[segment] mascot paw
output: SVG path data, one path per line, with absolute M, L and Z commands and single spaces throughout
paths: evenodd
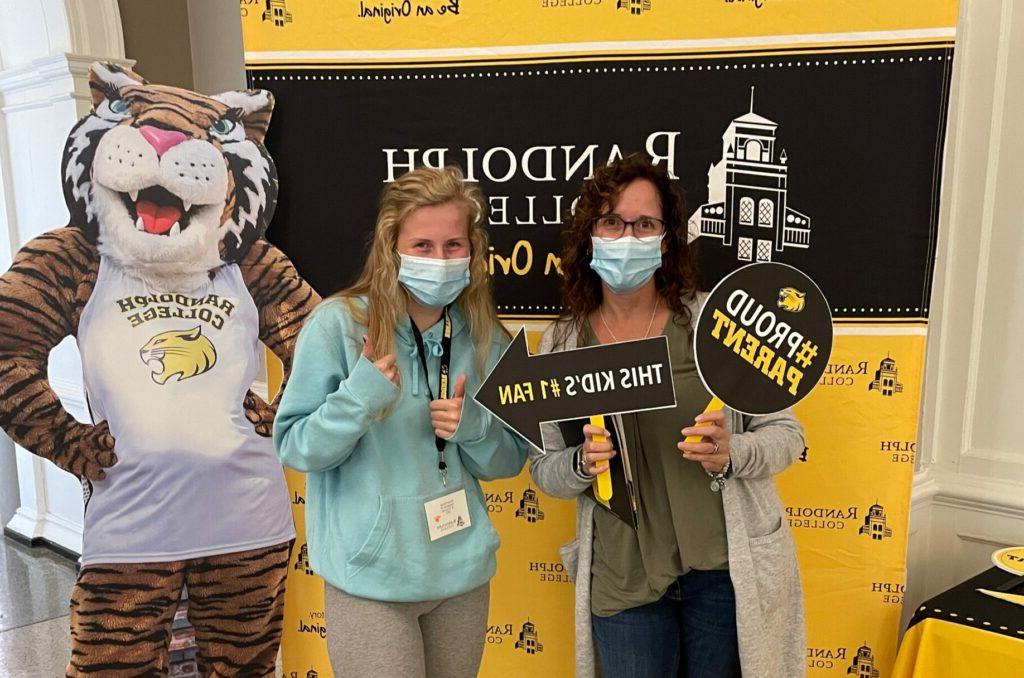
M 106 474 L 103 469 L 117 464 L 117 458 L 114 452 L 115 441 L 105 421 L 91 428 L 82 438 L 65 446 L 65 454 L 54 459 L 55 463 L 63 469 L 82 479 L 93 481 L 100 481 L 106 479 Z
M 270 437 L 272 434 L 272 429 L 275 412 L 261 397 L 249 390 L 243 402 L 245 414 L 248 421 L 253 424 L 257 434 L 264 437 Z

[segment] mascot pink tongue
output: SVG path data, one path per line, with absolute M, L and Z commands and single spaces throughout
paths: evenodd
M 168 675 L 168 640 L 183 586 L 187 586 L 200 675 L 274 676 L 283 621 L 284 589 L 295 534 L 287 485 L 270 436 L 275 408 L 249 389 L 263 354 L 262 340 L 282 361 L 287 376 L 299 328 L 319 299 L 283 254 L 262 237 L 274 211 L 278 188 L 275 166 L 262 141 L 271 117 L 274 97 L 264 90 L 231 91 L 215 96 L 146 83 L 138 74 L 114 64 L 93 64 L 88 81 L 94 108 L 70 132 L 61 167 L 70 224 L 36 237 L 15 255 L 11 268 L 0 276 L 0 426 L 20 445 L 82 479 L 88 509 L 84 514 L 82 568 L 72 596 L 69 676 Z M 80 422 L 68 413 L 46 379 L 50 349 L 71 335 L 77 339 L 92 422 Z M 179 172 L 186 164 L 203 172 Z M 183 226 L 191 237 L 176 237 Z
M 181 212 L 178 208 L 170 206 L 160 206 L 150 201 L 139 201 L 136 205 L 137 214 L 143 221 L 145 232 L 152 234 L 165 234 L 181 219 Z

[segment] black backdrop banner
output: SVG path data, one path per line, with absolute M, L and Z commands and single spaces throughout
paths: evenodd
M 282 174 L 278 212 L 268 233 L 323 295 L 351 283 L 360 270 L 383 184 L 415 165 L 458 164 L 481 185 L 490 202 L 491 263 L 500 312 L 521 317 L 549 317 L 559 312 L 558 263 L 561 222 L 592 168 L 632 151 L 647 151 L 679 177 L 686 191 L 691 232 L 704 232 L 698 241 L 705 288 L 748 261 L 771 260 L 795 265 L 819 282 L 837 318 L 926 319 L 937 223 L 937 206 L 952 49 L 935 48 L 890 52 L 857 52 L 738 58 L 677 59 L 375 70 L 328 68 L 250 69 L 250 84 L 274 91 L 277 103 L 267 141 Z M 772 190 L 754 195 L 748 211 L 741 205 L 743 186 L 764 186 L 767 181 Z M 724 208 L 719 228 L 735 232 L 730 239 L 713 234 L 716 203 Z M 731 152 L 731 167 L 708 173 Z M 757 222 L 745 244 L 743 222 Z M 729 130 L 741 145 L 729 150 Z M 758 146 L 746 147 L 753 132 Z

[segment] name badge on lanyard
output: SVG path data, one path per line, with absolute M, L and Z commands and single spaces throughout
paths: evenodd
M 438 383 L 439 387 L 438 397 L 447 400 L 451 352 L 452 323 L 447 305 L 443 314 L 443 332 L 441 344 L 442 354 L 440 358 Z M 426 359 L 426 354 L 422 335 L 414 321 L 410 316 L 410 321 L 420 361 L 423 368 L 426 390 L 430 400 L 435 400 L 430 385 Z M 447 466 L 444 453 L 447 440 L 435 435 L 435 446 L 437 450 L 439 474 L 443 485 L 447 485 Z
M 430 540 L 434 541 L 467 528 L 471 526 L 471 522 L 465 488 L 434 500 L 428 501 L 424 504 Z

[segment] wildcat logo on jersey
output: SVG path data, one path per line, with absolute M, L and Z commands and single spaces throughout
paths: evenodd
M 150 339 L 140 350 L 140 358 L 153 369 L 151 376 L 154 382 L 163 385 L 173 377 L 178 376 L 177 382 L 208 372 L 216 364 L 217 354 L 213 344 L 201 331 L 201 325 L 188 330 L 180 331 L 176 330 L 163 332 Z

